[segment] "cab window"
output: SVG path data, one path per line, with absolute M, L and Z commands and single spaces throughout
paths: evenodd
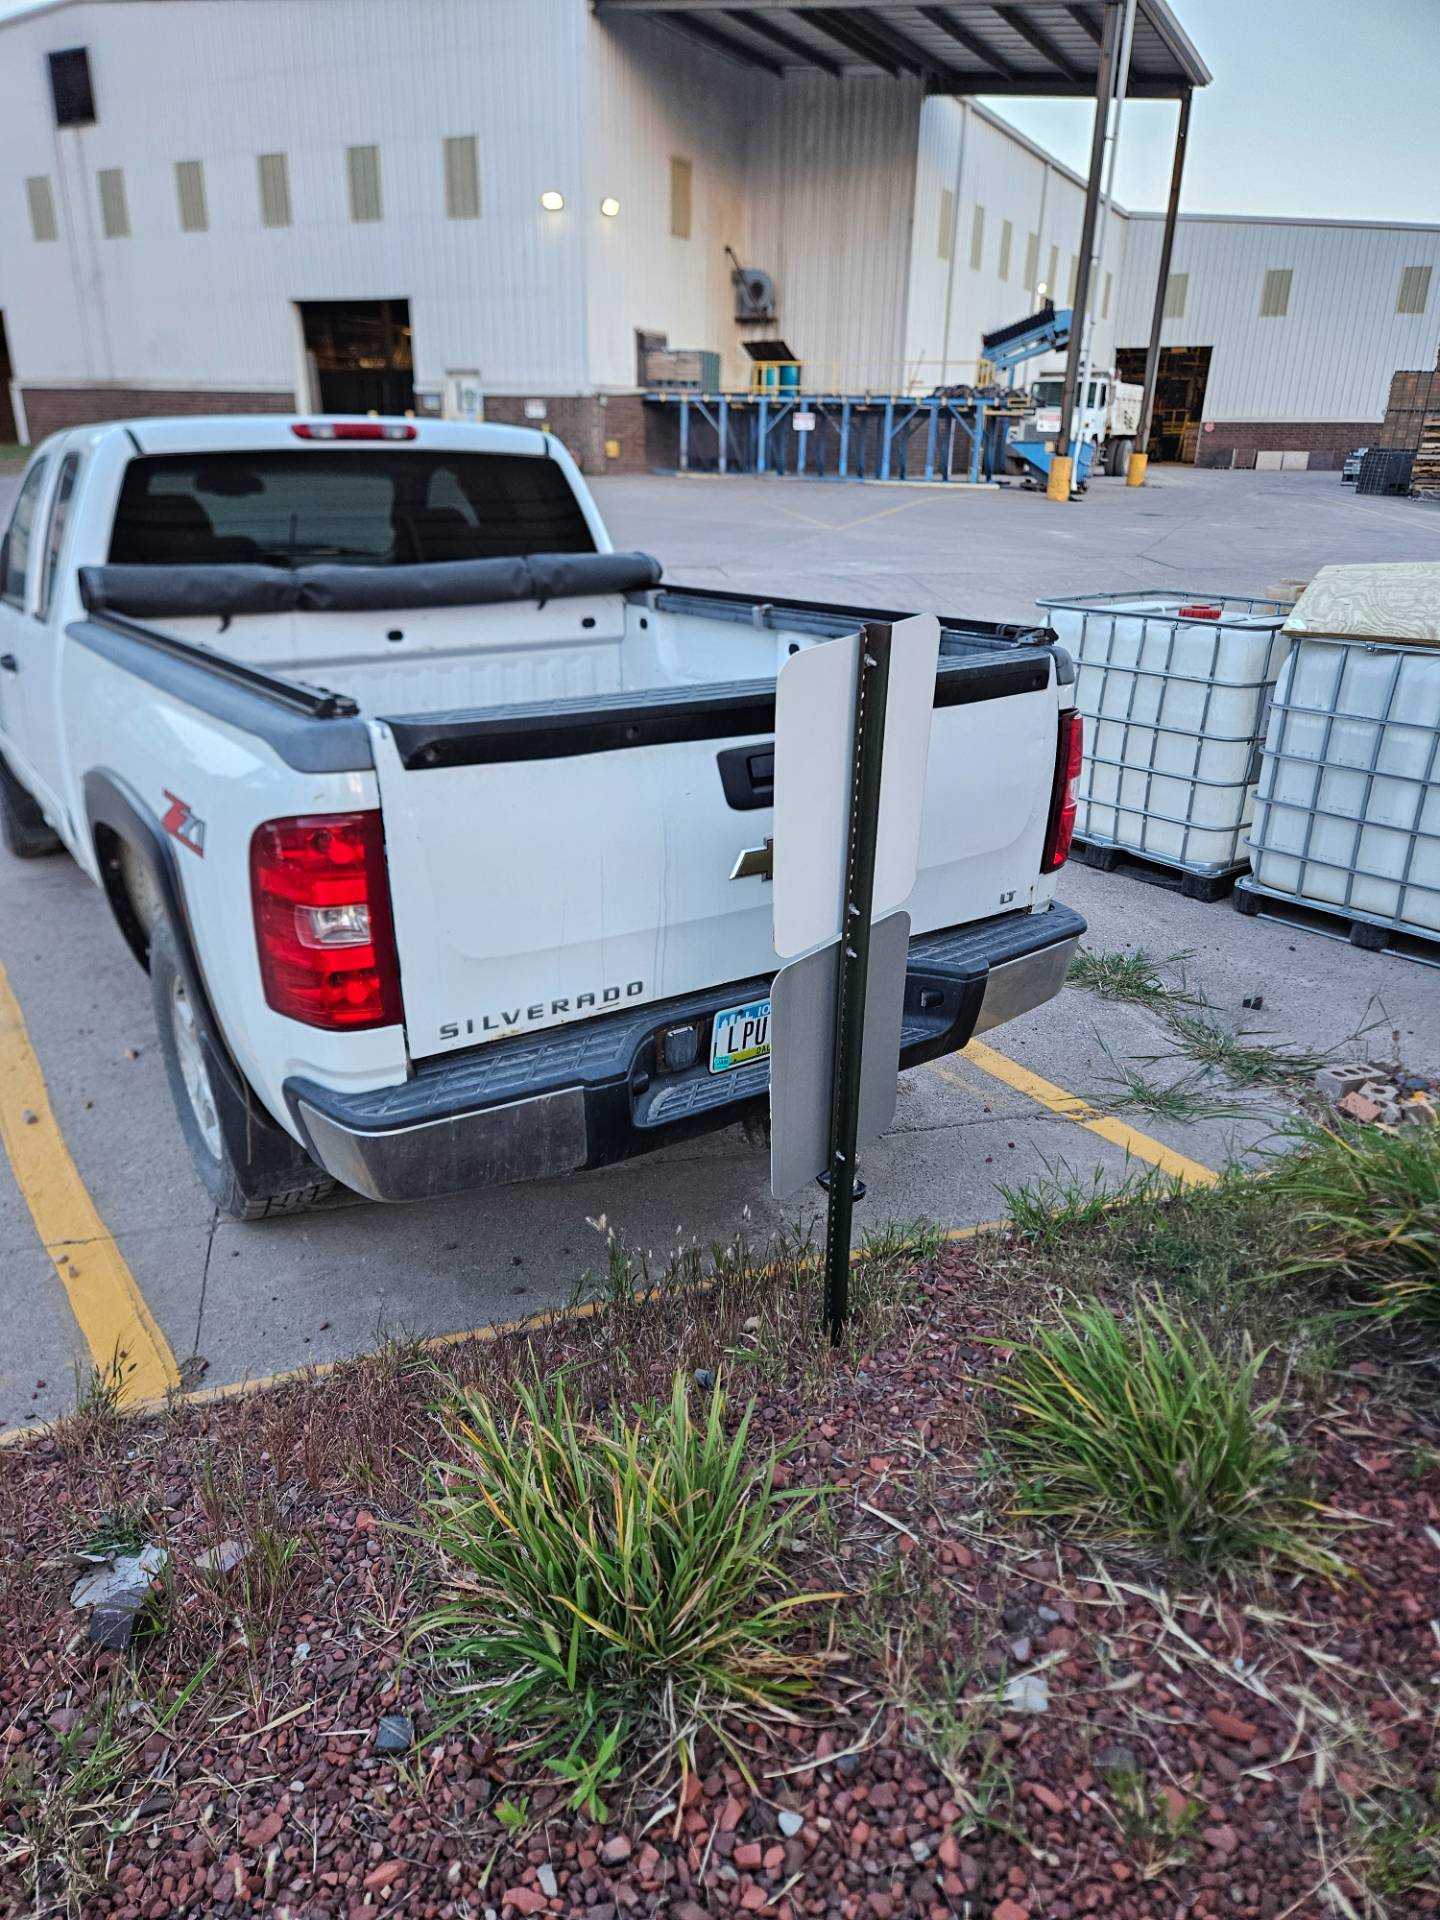
M 44 570 L 37 615 L 42 619 L 47 617 L 52 603 L 58 568 L 79 468 L 79 455 L 71 452 L 62 461 L 51 507 L 45 550 Z
M 39 461 L 31 468 L 22 485 L 0 553 L 0 598 L 17 606 L 24 605 L 33 534 L 40 497 L 48 468 L 48 461 Z

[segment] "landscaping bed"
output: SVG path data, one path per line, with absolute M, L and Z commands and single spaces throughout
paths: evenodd
M 1237 1179 L 1208 1194 L 1176 1195 L 1148 1183 L 1102 1213 L 1061 1192 L 1031 1198 L 1025 1229 L 956 1244 L 892 1234 L 856 1270 L 859 1309 L 846 1344 L 832 1353 L 813 1328 L 818 1284 L 807 1249 L 723 1252 L 703 1286 L 693 1257 L 634 1299 L 635 1268 L 613 1247 L 608 1298 L 592 1310 L 488 1341 L 401 1344 L 269 1391 L 125 1419 L 99 1386 L 72 1420 L 0 1457 L 0 1912 L 166 1917 L 177 1913 L 702 1916 L 717 1913 L 994 1920 L 1440 1915 L 1437 1727 L 1440 1723 L 1440 1438 L 1432 1319 L 1316 1319 L 1355 1294 L 1319 1238 L 1309 1273 L 1278 1256 L 1294 1231 L 1294 1205 Z M 751 1404 L 746 1460 L 776 1462 L 775 1494 L 820 1493 L 797 1507 L 779 1568 L 799 1689 L 792 1700 L 712 1726 L 673 1697 L 628 1723 L 624 1744 L 585 1781 L 481 1715 L 432 1623 L 458 1591 L 432 1517 L 470 1444 L 443 1411 L 467 1395 L 505 1424 L 522 1396 L 563 1378 L 578 1420 L 660 1419 L 677 1375 L 697 1423 L 724 1392 L 726 1433 Z M 1162 1295 L 1185 1332 L 1241 1366 L 1247 1337 L 1271 1348 L 1257 1361 L 1265 1428 L 1292 1449 L 1276 1549 L 1177 1557 L 1113 1511 L 1056 1525 L 1010 1451 L 1022 1354 L 1074 1295 L 1114 1306 L 1127 1329 Z M 128 1552 L 148 1543 L 168 1557 L 124 1647 L 105 1650 L 72 1600 L 77 1550 Z

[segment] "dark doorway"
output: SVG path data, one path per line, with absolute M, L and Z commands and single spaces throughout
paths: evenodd
M 312 369 L 316 400 L 322 413 L 401 415 L 414 410 L 413 362 L 408 300 L 395 299 L 369 301 L 299 302 L 306 353 Z
M 1195 347 L 1167 347 L 1161 349 L 1149 450 L 1151 460 L 1194 464 L 1203 420 L 1204 400 L 1213 348 L 1209 346 Z M 1139 385 L 1143 383 L 1146 357 L 1145 348 L 1116 350 L 1116 373 L 1120 381 Z
M 11 384 L 13 376 L 3 312 L 0 312 L 0 446 L 13 443 L 19 438 L 11 393 Z

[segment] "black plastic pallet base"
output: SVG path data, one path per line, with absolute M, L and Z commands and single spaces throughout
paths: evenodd
M 1119 871 L 1142 882 L 1180 893 L 1183 897 L 1205 903 L 1222 900 L 1231 894 L 1239 877 L 1239 871 L 1218 875 L 1193 873 L 1109 844 L 1087 841 L 1077 838 L 1073 842 L 1075 854 L 1085 864 L 1104 872 Z
M 1440 933 L 1432 939 L 1365 920 L 1356 920 L 1339 909 L 1331 910 L 1272 894 L 1244 878 L 1235 887 L 1231 902 L 1235 910 L 1247 916 L 1258 916 L 1330 939 L 1345 940 L 1361 950 L 1384 953 L 1434 967 L 1440 967 Z

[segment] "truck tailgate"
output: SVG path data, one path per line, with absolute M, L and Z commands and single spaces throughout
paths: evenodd
M 762 847 L 773 828 L 764 781 L 774 718 L 774 681 L 646 691 L 440 716 L 372 721 L 409 1047 L 421 1059 L 774 971 L 770 886 L 763 878 L 730 879 L 741 853 Z M 909 907 L 916 934 L 1027 907 L 1035 897 L 1054 768 L 1054 659 L 1047 649 L 941 656 L 917 882 Z M 727 783 L 719 761 L 740 748 Z

